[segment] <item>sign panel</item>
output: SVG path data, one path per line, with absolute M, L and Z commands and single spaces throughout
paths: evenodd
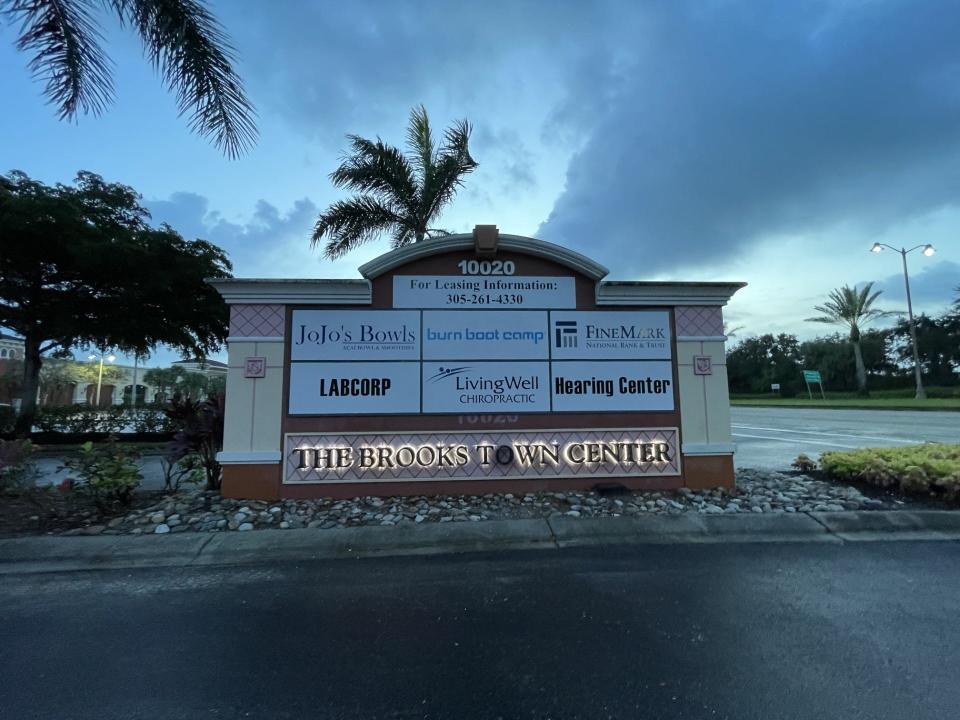
M 337 433 L 293 433 L 285 435 L 283 482 L 287 484 L 338 482 L 390 482 L 397 481 L 535 479 L 562 477 L 612 477 L 677 476 L 681 470 L 676 428 L 646 428 L 640 429 L 570 430 L 527 430 L 507 433 L 487 432 L 429 432 L 413 434 Z
M 548 326 L 546 311 L 423 311 L 423 338 L 422 352 L 424 360 L 524 360 L 547 359 L 549 355 Z
M 587 311 L 567 312 L 550 312 L 552 357 L 557 360 L 595 359 L 600 360 L 635 359 L 660 359 L 667 360 L 671 358 L 671 338 L 668 311 Z
M 393 304 L 394 308 L 503 309 L 533 309 L 576 308 L 575 281 L 573 277 L 527 276 L 423 276 L 398 275 L 393 277 Z
M 420 360 L 420 313 L 413 311 L 404 312 L 359 310 L 308 310 L 293 310 L 291 328 L 291 360 L 348 360 L 352 361 L 393 360 Z
M 422 405 L 424 413 L 515 413 L 548 412 L 550 408 L 549 366 L 547 362 L 524 361 L 526 362 L 423 362 L 422 367 Z
M 821 375 L 819 371 L 814 371 L 804 370 L 803 375 L 806 382 L 822 383 Z
M 327 415 L 420 413 L 419 385 L 420 381 L 420 364 L 416 362 L 353 362 L 309 363 L 291 363 L 290 374 L 289 415 L 323 414 Z
M 581 361 L 562 361 L 552 363 L 552 402 L 554 412 L 625 411 L 629 412 L 652 411 L 672 411 L 674 407 L 674 392 L 671 363 L 667 361 L 597 362 Z

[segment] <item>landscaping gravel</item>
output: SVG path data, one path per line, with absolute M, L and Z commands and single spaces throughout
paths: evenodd
M 603 495 L 590 491 L 464 496 L 360 497 L 347 500 L 317 499 L 267 502 L 228 500 L 213 492 L 198 491 L 175 494 L 104 524 L 96 515 L 85 520 L 86 526 L 69 530 L 61 534 L 162 534 L 166 533 L 242 531 L 266 529 L 329 528 L 433 522 L 473 522 L 565 516 L 575 518 L 633 516 L 652 513 L 674 515 L 686 512 L 713 513 L 782 513 L 895 509 L 901 504 L 867 497 L 854 487 L 817 480 L 805 475 L 743 469 L 737 471 L 737 488 L 732 491 L 721 489 L 694 491 L 684 488 L 674 491 L 642 491 Z

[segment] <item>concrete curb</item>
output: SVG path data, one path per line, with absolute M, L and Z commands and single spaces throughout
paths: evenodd
M 960 511 L 870 511 L 826 513 L 714 515 L 687 513 L 675 516 L 651 515 L 629 518 L 561 518 L 349 528 L 326 530 L 311 529 L 152 536 L 28 537 L 0 540 L 0 575 L 28 573 L 147 567 L 239 565 L 269 562 L 296 562 L 313 560 L 511 550 L 550 549 L 604 545 L 686 543 L 854 542 L 907 540 L 960 541 Z

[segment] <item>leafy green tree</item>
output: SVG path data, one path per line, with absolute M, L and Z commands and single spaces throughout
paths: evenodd
M 479 165 L 470 155 L 468 145 L 472 126 L 464 119 L 445 129 L 442 145 L 436 146 L 425 108 L 420 106 L 412 110 L 407 131 L 407 154 L 379 139 L 373 141 L 350 134 L 351 150 L 330 177 L 335 187 L 351 189 L 359 194 L 349 199 L 335 202 L 319 216 L 312 237 L 313 247 L 327 239 L 323 254 L 330 259 L 338 258 L 365 242 L 374 240 L 387 231 L 392 233 L 392 246 L 396 248 L 430 237 L 448 235 L 447 231 L 433 227 L 443 208 L 450 203 L 463 183 L 463 178 Z
M 799 344 L 796 336 L 787 334 L 774 335 L 768 334 L 755 338 L 747 338 L 727 352 L 727 366 L 728 378 L 731 391 L 737 393 L 770 393 L 770 384 L 777 383 L 781 385 L 781 394 L 785 397 L 791 397 L 799 391 L 801 374 Z
M 168 399 L 182 399 L 199 400 L 207 394 L 209 382 L 207 377 L 201 373 L 188 371 L 181 367 L 172 366 L 168 368 L 153 368 L 146 371 L 143 377 L 144 382 L 157 388 Z
M 937 317 L 931 317 L 924 314 L 915 317 L 915 325 L 918 338 L 918 352 L 923 369 L 930 382 L 940 385 L 953 385 L 957 380 L 955 369 L 960 368 L 960 313 L 947 312 Z M 891 335 L 895 342 L 894 350 L 897 361 L 902 364 L 911 365 L 913 361 L 912 346 L 909 324 L 906 320 L 900 320 L 891 331 Z
M 39 375 L 44 353 L 79 346 L 109 347 L 123 352 L 144 354 L 164 343 L 192 357 L 202 357 L 219 349 L 227 334 L 228 310 L 221 297 L 204 279 L 230 277 L 231 266 L 223 250 L 203 240 L 187 241 L 167 225 L 152 228 L 138 195 L 128 186 L 106 183 L 100 176 L 85 171 L 78 174 L 75 186 L 47 186 L 17 171 L 0 178 L 0 324 L 25 338 L 23 400 L 17 431 L 22 434 L 30 431 L 35 412 Z
M 160 73 L 167 88 L 176 94 L 180 115 L 187 115 L 192 130 L 212 139 L 229 157 L 235 157 L 251 147 L 256 139 L 255 112 L 233 67 L 235 52 L 222 28 L 201 0 L 103 0 L 102 5 L 118 17 L 122 25 L 130 27 L 141 37 L 147 59 Z M 28 66 L 36 79 L 44 82 L 44 94 L 56 106 L 60 119 L 74 120 L 79 113 L 100 115 L 114 99 L 109 57 L 101 46 L 102 34 L 90 0 L 0 0 L 0 18 L 20 27 L 16 48 L 30 55 Z
M 820 370 L 826 387 L 831 390 L 846 391 L 857 391 L 857 383 L 855 359 L 851 353 L 847 337 L 838 333 L 830 335 L 803 342 L 800 347 L 803 369 Z M 897 374 L 898 368 L 887 360 L 888 338 L 887 331 L 872 329 L 863 332 L 861 336 L 861 348 L 868 378 L 873 375 Z
M 806 320 L 810 322 L 845 325 L 849 330 L 849 340 L 853 348 L 855 361 L 858 394 L 868 395 L 866 371 L 861 346 L 861 327 L 872 320 L 890 314 L 872 306 L 883 291 L 871 292 L 873 283 L 867 283 L 860 290 L 846 285 L 830 292 L 828 302 L 813 308 L 823 315 Z

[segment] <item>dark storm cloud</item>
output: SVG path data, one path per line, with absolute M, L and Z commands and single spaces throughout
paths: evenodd
M 837 224 L 876 232 L 895 222 L 957 202 L 960 175 L 960 4 L 953 2 L 774 3 L 652 3 L 637 22 L 634 44 L 623 52 L 585 56 L 578 72 L 571 75 L 569 100 L 553 113 L 556 124 L 587 133 L 582 146 L 568 168 L 566 188 L 538 236 L 576 247 L 625 272 L 642 274 L 708 264 L 746 250 L 758 238 L 779 233 L 813 232 Z
M 223 5 L 224 18 L 247 58 L 257 58 L 243 69 L 264 106 L 288 120 L 300 131 L 324 141 L 340 143 L 345 132 L 366 132 L 371 128 L 380 128 L 417 104 L 441 97 L 454 108 L 478 107 L 482 98 L 494 94 L 501 79 L 522 76 L 543 79 L 537 64 L 565 64 L 580 53 L 579 44 L 604 35 L 603 28 L 616 25 L 617 3 L 558 3 L 529 0 L 455 3 L 437 0 L 360 0 L 353 2 L 273 3 L 266 11 L 260 2 Z M 509 127 L 512 118 L 505 116 L 500 119 Z
M 213 242 L 228 252 L 236 275 L 275 276 L 280 272 L 284 254 L 289 250 L 299 254 L 309 246 L 310 231 L 319 211 L 310 199 L 297 200 L 289 210 L 282 212 L 263 199 L 257 202 L 250 220 L 242 223 L 232 222 L 210 208 L 206 197 L 190 192 L 177 192 L 168 199 L 145 202 L 155 223 L 167 223 L 186 238 L 200 238 Z M 299 267 L 299 274 L 303 274 L 303 269 Z
M 915 305 L 923 305 L 931 308 L 946 307 L 957 297 L 960 286 L 960 264 L 950 261 L 940 261 L 920 267 L 918 265 L 932 262 L 914 252 L 908 259 L 910 270 L 911 299 Z M 882 299 L 888 307 L 892 302 L 905 303 L 905 287 L 902 273 L 896 273 L 874 283 L 874 289 L 883 291 Z M 901 259 L 896 256 L 896 260 L 898 267 Z

